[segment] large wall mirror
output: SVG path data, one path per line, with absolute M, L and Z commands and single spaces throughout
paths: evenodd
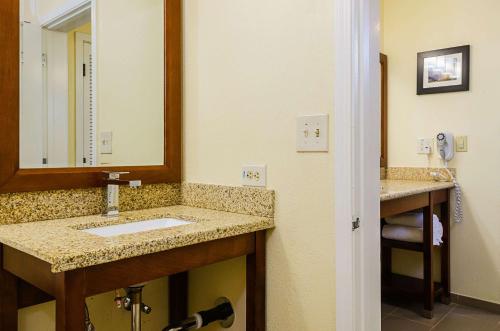
M 0 124 L 0 191 L 24 191 L 28 190 L 93 186 L 98 185 L 103 170 L 122 170 L 134 172 L 146 182 L 174 181 L 180 179 L 180 106 L 181 62 L 180 0 L 150 0 L 132 1 L 110 0 L 6 0 L 1 3 L 0 26 L 3 60 L 7 59 L 0 71 L 0 81 L 10 87 L 0 92 L 0 118 L 9 120 Z
M 118 0 L 95 1 L 94 9 L 91 1 L 45 0 L 21 0 L 21 56 L 20 145 L 20 168 L 163 165 L 164 105 L 163 81 L 164 77 L 164 33 L 163 0 L 122 1 Z

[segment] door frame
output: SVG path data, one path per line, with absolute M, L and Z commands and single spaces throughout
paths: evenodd
M 75 110 L 76 114 L 75 118 L 76 122 L 75 128 L 76 134 L 75 145 L 76 143 L 76 151 L 75 156 L 76 166 L 81 167 L 93 165 L 96 165 L 97 156 L 96 137 L 96 117 L 95 108 L 92 104 L 89 111 L 89 115 L 92 119 L 92 128 L 94 133 L 91 144 L 93 147 L 93 153 L 89 163 L 85 164 L 83 163 L 84 147 L 85 145 L 82 139 L 84 132 L 85 111 L 84 106 L 84 100 L 85 96 L 83 92 L 84 88 L 83 68 L 82 67 L 84 60 L 83 52 L 84 48 L 84 43 L 89 43 L 91 48 L 91 54 L 93 48 L 91 35 L 79 32 L 75 32 L 75 85 L 76 90 L 75 97 L 76 105 Z M 90 79 L 94 82 L 95 78 L 91 67 L 88 67 L 87 71 L 92 75 Z M 90 97 L 95 103 L 94 96 L 94 89 L 93 87 Z M 96 58 L 93 58 L 92 65 Z
M 380 155 L 380 68 L 379 60 L 380 44 L 379 1 L 366 0 L 335 0 L 335 7 L 335 99 L 334 103 L 335 111 L 334 131 L 335 161 L 336 290 L 336 329 L 340 331 L 379 331 L 381 327 L 380 258 L 380 204 L 379 200 L 380 188 L 380 173 L 379 169 Z M 360 222 L 359 228 L 353 231 L 353 222 L 358 218 Z

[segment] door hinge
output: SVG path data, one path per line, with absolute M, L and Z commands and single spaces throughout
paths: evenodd
M 85 78 L 86 74 L 86 65 L 84 62 L 83 67 L 83 75 Z
M 353 217 L 352 226 L 352 231 L 354 231 L 360 227 L 360 218 L 358 217 Z
M 84 156 L 83 161 L 83 163 L 86 164 L 87 162 L 87 160 Z

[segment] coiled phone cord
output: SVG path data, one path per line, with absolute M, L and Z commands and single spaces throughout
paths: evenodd
M 445 162 L 445 169 L 449 175 L 455 187 L 455 197 L 456 201 L 455 206 L 455 222 L 460 224 L 463 220 L 463 216 L 462 197 L 462 192 L 460 184 L 457 181 L 452 172 L 448 169 L 447 162 Z

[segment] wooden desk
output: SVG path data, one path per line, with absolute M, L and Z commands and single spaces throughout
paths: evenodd
M 449 304 L 450 298 L 450 187 L 438 190 L 406 196 L 389 200 L 381 201 L 381 219 L 417 209 L 423 209 L 424 216 L 423 243 L 411 243 L 381 238 L 382 291 L 383 295 L 390 296 L 397 293 L 415 297 L 416 296 L 423 297 L 424 307 L 424 316 L 432 319 L 435 296 L 440 294 L 442 302 Z M 424 258 L 424 280 L 392 274 L 392 248 L 397 248 L 423 252 Z M 440 220 L 443 226 L 443 243 L 441 247 L 441 283 L 434 283 L 433 278 L 433 213 L 435 206 L 440 206 Z

